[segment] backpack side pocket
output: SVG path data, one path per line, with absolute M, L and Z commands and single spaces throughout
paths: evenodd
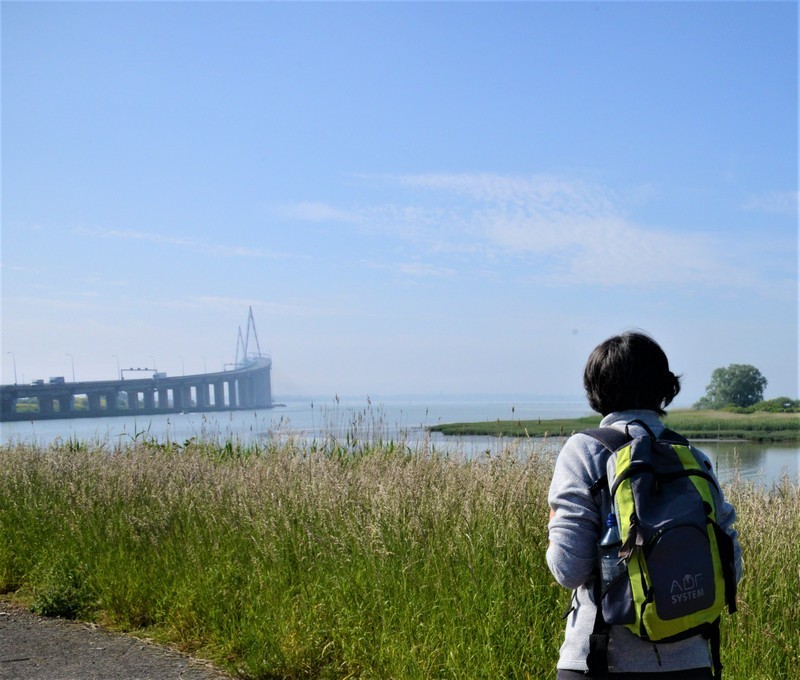
M 627 573 L 622 573 L 612 582 L 607 591 L 603 596 L 601 603 L 603 619 L 610 625 L 629 625 L 634 623 L 636 616 L 634 602 L 629 578 Z

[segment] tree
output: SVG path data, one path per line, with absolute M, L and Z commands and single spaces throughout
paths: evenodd
M 763 394 L 767 384 L 767 379 L 753 365 L 732 364 L 725 368 L 718 368 L 713 371 L 710 382 L 706 389 L 706 395 L 695 404 L 695 408 L 705 408 L 718 409 L 731 404 L 741 407 L 746 407 L 763 400 Z

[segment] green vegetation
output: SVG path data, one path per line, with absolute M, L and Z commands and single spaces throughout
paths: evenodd
M 780 397 L 769 400 L 762 401 L 747 407 L 742 407 L 731 405 L 726 406 L 720 409 L 737 413 L 754 413 L 759 412 L 782 413 L 800 413 L 800 400 L 794 400 L 788 397 Z
M 533 442 L 521 440 L 501 455 L 468 462 L 391 443 L 360 444 L 357 440 L 306 447 L 289 441 L 264 448 L 243 446 L 234 441 L 161 444 L 136 438 L 126 447 L 66 440 L 47 448 L 17 444 L 0 447 L 0 588 L 44 614 L 80 617 L 170 642 L 213 660 L 245 678 L 540 678 L 552 676 L 562 635 L 562 615 L 570 594 L 555 584 L 545 565 L 547 501 L 553 458 Z M 747 572 L 741 588 L 740 612 L 724 623 L 723 659 L 730 678 L 789 678 L 800 660 L 800 605 L 796 596 L 800 543 L 800 489 L 787 482 L 766 494 L 741 482 L 733 485 L 728 494 L 737 506 Z
M 706 395 L 695 404 L 695 408 L 702 409 L 716 409 L 731 405 L 742 407 L 752 406 L 762 400 L 764 391 L 767 385 L 767 379 L 753 365 L 732 364 L 725 368 L 718 368 L 713 371 L 711 381 L 706 389 Z
M 780 412 L 741 410 L 711 410 L 699 411 L 686 409 L 670 411 L 664 421 L 668 426 L 691 439 L 738 439 L 751 441 L 800 442 L 800 415 L 784 408 Z M 598 426 L 601 416 L 588 416 L 583 418 L 555 420 L 523 420 L 444 424 L 433 426 L 429 430 L 449 435 L 481 435 L 519 437 L 567 436 L 585 429 Z
M 800 417 L 797 413 L 769 412 L 738 413 L 727 411 L 703 411 L 678 410 L 669 413 L 665 421 L 668 426 L 691 439 L 738 439 L 754 441 L 800 442 Z
M 21 398 L 16 401 L 15 407 L 15 411 L 20 413 L 25 412 L 39 412 L 39 404 L 38 399 L 34 398 Z
M 487 435 L 491 436 L 524 437 L 568 436 L 578 431 L 598 426 L 601 416 L 587 416 L 581 418 L 541 420 L 500 420 L 465 423 L 457 423 L 441 424 L 429 427 L 430 431 L 456 436 Z

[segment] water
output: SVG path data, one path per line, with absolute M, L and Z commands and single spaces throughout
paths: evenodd
M 162 441 L 181 442 L 193 438 L 235 439 L 246 443 L 291 437 L 305 441 L 336 439 L 344 442 L 350 433 L 362 441 L 402 441 L 412 445 L 423 440 L 436 450 L 472 456 L 499 451 L 506 442 L 495 437 L 445 437 L 437 433 L 427 433 L 426 428 L 440 423 L 567 418 L 589 415 L 590 410 L 584 399 L 571 397 L 504 397 L 441 398 L 332 399 L 328 398 L 287 400 L 285 405 L 266 410 L 148 416 L 16 422 L 0 424 L 0 442 L 24 441 L 45 445 L 59 438 L 106 442 L 131 441 L 144 436 Z M 800 449 L 797 445 L 763 444 L 740 442 L 702 442 L 697 444 L 714 462 L 721 480 L 726 481 L 738 474 L 748 480 L 770 485 L 785 475 L 800 482 Z M 555 454 L 563 443 L 562 438 L 552 438 L 543 444 L 539 439 L 521 444 L 523 452 L 526 446 L 546 447 Z
M 23 440 L 45 444 L 57 439 L 106 440 L 133 438 L 143 432 L 150 437 L 180 441 L 193 437 L 208 436 L 252 441 L 290 432 L 303 437 L 344 436 L 355 427 L 363 434 L 380 434 L 390 438 L 408 438 L 416 436 L 429 426 L 450 422 L 575 417 L 591 413 L 584 399 L 577 398 L 500 397 L 493 398 L 357 399 L 314 399 L 288 400 L 284 405 L 265 410 L 212 413 L 169 414 L 154 416 L 136 416 L 0 423 L 0 441 Z

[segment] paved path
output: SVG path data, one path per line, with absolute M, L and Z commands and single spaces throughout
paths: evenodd
M 174 651 L 125 635 L 113 633 L 89 624 L 37 616 L 19 607 L 0 601 L 0 680 L 223 680 L 231 677 L 203 662 Z

